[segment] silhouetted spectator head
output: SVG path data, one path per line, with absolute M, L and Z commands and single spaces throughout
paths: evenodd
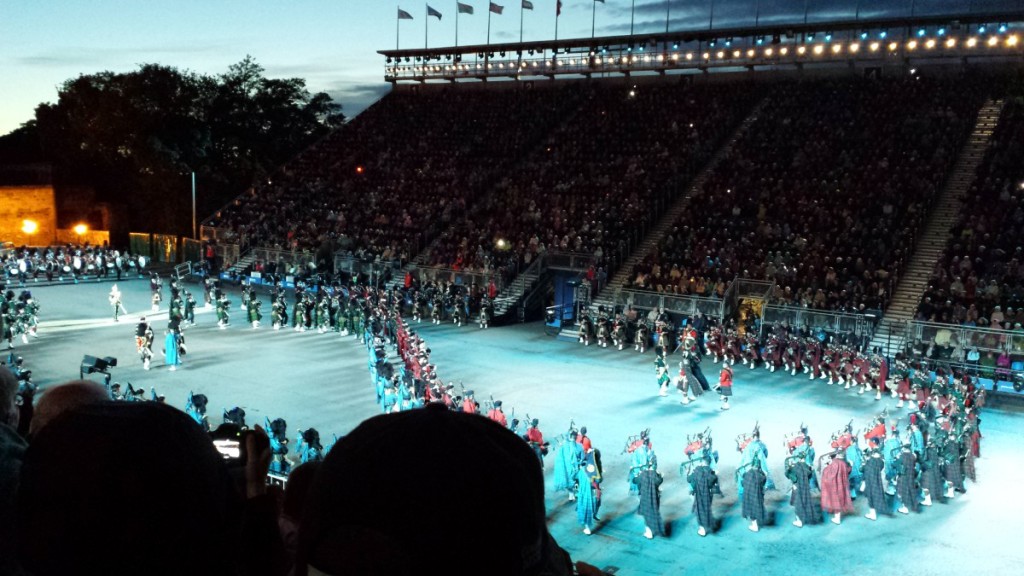
M 30 436 L 37 434 L 42 427 L 62 413 L 83 405 L 96 404 L 110 401 L 110 395 L 103 385 L 96 382 L 84 380 L 75 380 L 46 390 L 40 399 L 36 406 L 29 430 Z
M 239 556 L 240 497 L 229 479 L 228 471 L 208 436 L 184 413 L 160 403 L 106 403 L 82 406 L 61 414 L 41 429 L 26 452 L 18 501 L 17 526 L 20 556 L 24 568 L 36 576 L 79 573 L 112 574 L 232 574 Z
M 5 367 L 0 367 L 0 424 L 7 424 L 13 428 L 17 428 L 19 420 L 19 412 L 16 400 L 19 384 L 13 373 Z
M 297 574 L 363 575 L 464 574 L 514 575 L 572 574 L 569 558 L 548 534 L 545 522 L 544 485 L 536 455 L 521 438 L 485 417 L 448 411 L 444 406 L 431 404 L 424 409 L 379 416 L 365 421 L 336 444 L 321 466 L 307 500 L 300 531 Z

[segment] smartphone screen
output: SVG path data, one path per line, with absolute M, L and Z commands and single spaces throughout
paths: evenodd
M 236 459 L 240 458 L 240 444 L 238 440 L 230 440 L 227 439 L 223 440 L 214 440 L 213 444 L 220 454 L 226 459 Z

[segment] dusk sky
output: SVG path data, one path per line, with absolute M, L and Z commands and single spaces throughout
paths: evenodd
M 245 0 L 0 0 L 0 134 L 5 134 L 33 118 L 36 105 L 57 100 L 57 87 L 68 78 L 106 70 L 126 73 L 145 63 L 156 63 L 208 74 L 224 73 L 228 66 L 251 54 L 270 77 L 303 77 L 311 91 L 328 91 L 352 117 L 389 90 L 383 79 L 384 58 L 375 51 L 395 47 L 397 7 L 411 13 L 415 19 L 401 21 L 401 48 L 423 47 L 426 3 L 443 15 L 440 21 L 432 17 L 429 22 L 429 46 L 435 47 L 455 44 L 456 0 Z M 810 22 L 853 17 L 858 5 L 862 17 L 909 14 L 912 3 L 917 14 L 947 13 L 971 8 L 977 12 L 1020 8 L 1019 0 L 704 0 L 669 0 L 672 30 L 706 27 L 713 1 L 716 27 L 752 24 L 758 11 L 762 22 L 802 21 L 806 1 Z M 593 0 L 564 0 L 558 27 L 558 38 L 590 37 Z M 596 32 L 598 36 L 629 33 L 632 0 L 607 0 L 596 5 Z M 523 40 L 546 40 L 554 38 L 556 0 L 531 0 L 535 10 L 525 12 Z M 519 39 L 521 0 L 497 0 L 505 14 L 491 18 L 491 42 L 507 42 Z M 459 45 L 486 42 L 488 0 L 463 0 L 474 7 L 476 14 L 459 16 Z M 666 0 L 635 0 L 635 32 L 665 30 Z

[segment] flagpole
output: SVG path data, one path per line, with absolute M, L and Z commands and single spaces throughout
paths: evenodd
M 631 11 L 630 37 L 631 36 L 632 36 L 634 32 L 634 28 L 635 6 L 635 0 L 632 0 Z
M 595 34 L 596 12 L 596 6 L 597 0 L 592 0 L 592 40 Z
M 521 9 L 520 30 L 520 34 L 519 43 L 522 44 L 523 40 L 523 21 L 525 8 L 524 7 L 521 0 L 520 1 Z
M 491 13 L 492 13 L 490 9 L 488 9 L 487 39 L 486 43 L 487 49 L 484 55 L 485 62 L 484 67 L 484 71 L 485 77 L 489 71 L 489 41 L 490 35 Z
M 560 16 L 556 11 L 556 21 L 555 28 L 554 39 L 557 43 L 558 37 L 558 28 L 559 16 Z
M 427 13 L 425 17 L 425 49 L 428 49 L 429 44 L 428 40 L 429 18 L 429 13 Z
M 666 27 L 665 31 L 667 35 L 669 31 L 670 21 L 670 10 L 671 0 L 666 0 Z
M 400 22 L 401 18 L 396 18 L 396 50 L 400 50 Z M 396 17 L 398 14 L 396 11 Z
M 456 16 L 455 39 L 455 46 L 457 49 L 458 45 L 458 30 L 459 12 L 458 1 L 456 0 Z

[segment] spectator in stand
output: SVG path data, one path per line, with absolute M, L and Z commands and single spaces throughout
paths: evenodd
M 15 525 L 20 562 L 25 570 L 36 576 L 77 573 L 174 575 L 187 574 L 285 574 L 288 565 L 276 523 L 276 505 L 265 489 L 270 457 L 269 441 L 258 427 L 245 443 L 249 459 L 239 475 L 244 477 L 245 499 L 209 438 L 185 413 L 157 402 L 133 403 L 111 402 L 82 406 L 64 413 L 41 429 L 24 455 Z
M 29 433 L 30 437 L 37 435 L 44 426 L 62 413 L 84 405 L 104 403 L 111 400 L 110 394 L 104 386 L 96 382 L 84 380 L 75 380 L 50 388 L 45 391 L 36 405 L 29 427 Z
M 1000 330 L 1010 329 L 1019 320 L 1012 311 L 1020 309 L 1024 301 L 1024 249 L 1019 240 L 1024 234 L 1024 148 L 1024 104 L 1018 99 L 1008 99 L 975 178 L 963 199 L 964 208 L 952 230 L 952 238 L 933 270 L 925 296 L 934 302 L 952 300 L 951 309 L 930 307 L 924 298 L 918 309 L 917 318 L 923 320 L 964 323 Z M 978 318 L 988 318 L 990 323 L 981 322 Z M 966 313 L 960 313 L 959 308 L 966 308 Z
M 983 83 L 915 77 L 872 81 L 853 79 L 782 82 L 772 90 L 760 113 L 688 202 L 685 210 L 655 251 L 635 267 L 632 277 L 643 280 L 643 289 L 718 297 L 735 276 L 774 280 L 778 286 L 772 300 L 792 305 L 852 311 L 884 307 L 932 201 L 956 158 L 955 151 L 966 136 L 983 98 Z
M 17 432 L 19 422 L 18 393 L 19 383 L 9 369 L 4 368 L 0 370 L 0 574 L 17 574 L 15 538 L 16 532 L 13 520 L 15 513 L 15 503 L 22 463 L 27 445 L 25 441 Z
M 486 418 L 450 411 L 440 404 L 428 404 L 424 409 L 378 416 L 365 421 L 335 445 L 324 461 L 310 491 L 300 530 L 296 576 L 311 574 L 411 574 L 566 575 L 574 573 L 569 556 L 552 538 L 546 529 L 543 476 L 532 450 L 514 433 Z M 424 544 L 439 535 L 453 548 L 451 554 L 425 551 Z M 458 495 L 458 499 L 478 505 L 452 507 L 448 499 L 424 494 L 424 488 Z M 595 568 L 578 562 L 579 574 L 601 574 Z M 414 471 L 418 481 L 410 483 L 406 478 Z

